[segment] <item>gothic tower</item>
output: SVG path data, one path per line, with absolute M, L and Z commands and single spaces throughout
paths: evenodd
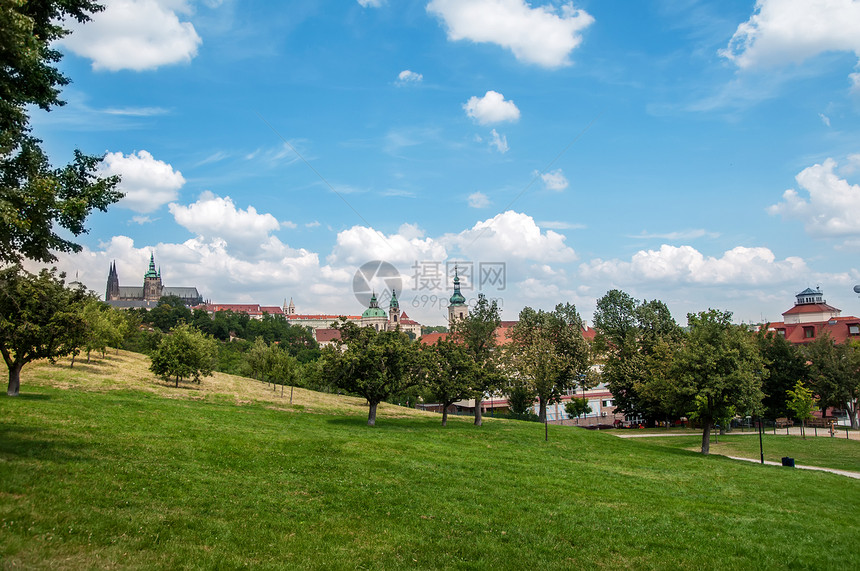
M 453 330 L 455 322 L 464 318 L 468 313 L 468 306 L 465 297 L 461 294 L 460 287 L 460 280 L 457 271 L 457 267 L 455 264 L 455 274 L 453 282 L 454 286 L 454 293 L 450 299 L 450 304 L 448 308 L 449 330 Z
M 153 301 L 157 302 L 160 298 L 162 294 L 163 286 L 160 272 L 156 270 L 154 259 L 154 254 L 151 254 L 151 257 L 148 269 L 144 276 L 143 295 L 145 301 Z
M 119 299 L 119 283 L 115 260 L 111 265 L 107 282 L 105 301 L 115 300 Z

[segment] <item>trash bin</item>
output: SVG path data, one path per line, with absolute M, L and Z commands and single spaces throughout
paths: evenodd
M 788 457 L 782 457 L 782 466 L 787 467 L 795 467 L 795 462 L 794 458 Z

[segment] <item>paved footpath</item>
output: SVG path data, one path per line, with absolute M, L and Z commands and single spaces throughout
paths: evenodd
M 824 471 L 856 479 L 860 479 L 860 472 L 856 472 L 829 468 L 796 464 L 794 468 L 809 470 Z M 756 463 L 760 463 L 761 459 L 741 458 L 743 457 L 725 456 L 732 459 Z M 764 464 L 778 466 L 782 466 L 781 462 L 769 461 L 765 460 Z
M 668 432 L 664 433 L 656 432 L 640 432 L 635 429 L 626 429 L 614 430 L 607 431 L 618 437 L 625 438 L 668 437 L 701 435 L 701 432 Z M 830 436 L 829 430 L 822 428 L 817 429 L 817 431 L 813 428 L 805 428 L 805 434 L 807 438 L 816 437 L 839 438 L 860 441 L 860 431 L 847 431 L 847 437 L 845 429 L 838 429 L 833 436 Z M 763 430 L 764 434 L 772 436 L 784 436 L 788 435 L 797 436 L 801 436 L 801 427 L 780 428 L 774 432 L 773 428 Z M 725 434 L 726 435 L 757 435 L 758 431 L 751 429 L 746 429 L 742 432 L 739 428 Z M 723 436 L 714 432 L 711 436 Z

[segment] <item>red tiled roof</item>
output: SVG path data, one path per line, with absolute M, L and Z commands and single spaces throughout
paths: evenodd
M 432 345 L 436 343 L 440 339 L 446 339 L 449 334 L 447 333 L 428 333 L 420 337 L 420 342 L 427 345 Z
M 813 313 L 834 312 L 838 313 L 842 311 L 825 303 L 819 304 L 804 304 L 796 305 L 781 315 L 788 315 L 808 313 Z
M 321 328 L 315 330 L 315 334 L 316 340 L 319 343 L 334 341 L 341 339 L 341 333 L 338 329 L 328 328 Z
M 302 320 L 314 320 L 327 319 L 336 320 L 341 317 L 345 317 L 350 320 L 357 320 L 361 319 L 361 316 L 351 315 L 330 315 L 326 314 L 306 315 L 300 315 L 295 314 L 291 315 L 287 315 L 289 319 Z
M 282 308 L 278 306 L 261 306 L 260 308 L 262 312 L 268 313 L 272 315 L 283 315 L 284 313 Z

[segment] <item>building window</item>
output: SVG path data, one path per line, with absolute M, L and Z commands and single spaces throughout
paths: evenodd
M 808 326 L 803 328 L 804 334 L 804 338 L 808 339 L 816 337 L 815 336 L 815 328 L 812 326 Z
M 602 403 L 602 408 L 608 408 L 613 406 L 613 404 L 612 400 L 603 400 Z
M 860 324 L 851 324 L 848 326 L 849 330 L 849 334 L 852 335 L 860 335 Z
M 785 329 L 784 329 L 781 328 L 776 330 L 778 335 L 785 337 L 786 332 Z

